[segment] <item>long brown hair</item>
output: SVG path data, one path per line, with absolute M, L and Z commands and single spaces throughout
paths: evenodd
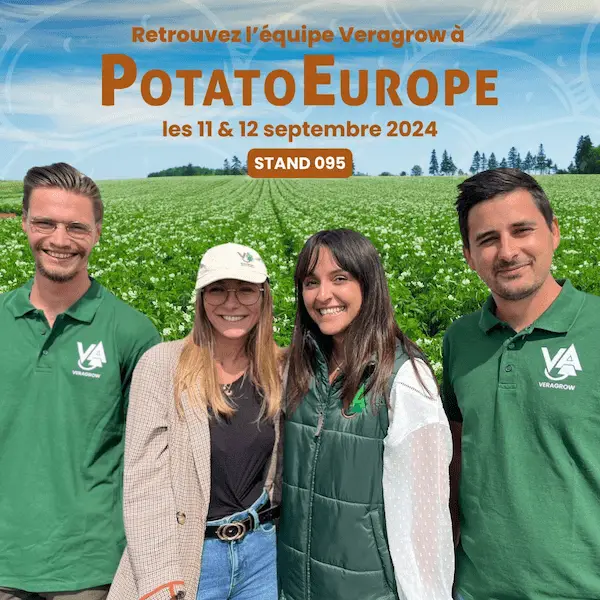
M 388 381 L 392 373 L 395 360 L 396 346 L 398 341 L 407 353 L 420 383 L 425 387 L 415 364 L 415 358 L 421 358 L 428 364 L 418 346 L 407 337 L 397 325 L 383 267 L 376 249 L 366 237 L 356 231 L 345 229 L 320 231 L 307 240 L 298 258 L 294 275 L 297 307 L 293 337 L 289 352 L 289 370 L 286 391 L 286 404 L 290 411 L 295 410 L 308 390 L 311 379 L 315 373 L 316 344 L 329 362 L 333 348 L 333 337 L 322 334 L 318 326 L 309 315 L 303 300 L 302 290 L 304 281 L 315 269 L 321 248 L 328 248 L 339 267 L 348 272 L 358 281 L 362 295 L 362 303 L 359 313 L 344 332 L 344 379 L 342 389 L 343 407 L 347 409 L 367 376 L 364 394 L 370 396 L 373 408 L 379 396 L 389 399 Z
M 214 358 L 215 342 L 214 332 L 204 308 L 200 290 L 196 297 L 196 312 L 192 331 L 187 337 L 176 370 L 174 381 L 176 403 L 178 412 L 182 415 L 181 395 L 185 392 L 193 409 L 206 413 L 209 409 L 216 418 L 232 416 L 236 410 L 228 401 L 220 387 Z M 248 335 L 245 344 L 245 352 L 249 360 L 249 375 L 253 383 L 260 392 L 263 399 L 259 418 L 273 419 L 279 411 L 281 400 L 281 352 L 273 339 L 273 303 L 269 283 L 265 280 L 261 309 L 258 322 Z

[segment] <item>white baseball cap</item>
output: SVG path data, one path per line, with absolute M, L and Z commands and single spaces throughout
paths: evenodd
M 203 256 L 199 267 L 195 290 L 199 290 L 216 281 L 227 279 L 234 279 L 259 284 L 267 280 L 268 276 L 264 262 L 256 251 L 248 247 L 234 243 L 227 243 L 210 248 Z

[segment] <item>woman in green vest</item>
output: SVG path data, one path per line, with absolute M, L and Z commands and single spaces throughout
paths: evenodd
M 278 538 L 278 571 L 282 596 L 288 600 L 451 600 L 454 556 L 448 501 L 448 468 L 451 457 L 451 437 L 433 373 L 417 346 L 403 334 L 396 324 L 385 273 L 377 251 L 368 239 L 356 232 L 345 229 L 322 231 L 308 239 L 298 258 L 295 273 L 297 308 L 285 397 L 285 428 L 282 513 Z

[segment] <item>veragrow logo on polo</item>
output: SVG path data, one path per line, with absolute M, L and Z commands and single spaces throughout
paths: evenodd
M 582 371 L 582 369 L 579 358 L 573 343 L 568 349 L 560 348 L 552 358 L 547 347 L 542 347 L 542 352 L 546 366 L 544 373 L 547 378 L 556 381 L 563 380 L 570 376 L 575 377 L 578 371 Z
M 75 375 L 96 378 L 100 378 L 100 374 L 90 372 L 101 368 L 107 361 L 102 341 L 96 343 L 92 343 L 86 350 L 81 342 L 77 342 L 77 349 L 79 357 L 77 364 L 80 370 L 74 370 L 71 372 Z
M 553 382 L 557 382 L 562 381 L 570 377 L 576 377 L 578 371 L 582 371 L 581 364 L 574 344 L 566 348 L 560 348 L 553 357 L 547 347 L 542 347 L 542 353 L 546 367 L 544 371 L 545 377 Z M 540 387 L 549 387 L 555 389 L 566 389 L 571 391 L 575 389 L 574 385 L 544 382 L 539 382 Z

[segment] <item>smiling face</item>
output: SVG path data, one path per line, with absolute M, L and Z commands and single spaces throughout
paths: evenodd
M 33 189 L 30 197 L 28 213 L 23 215 L 22 227 L 26 234 L 36 263 L 36 273 L 52 281 L 59 282 L 69 282 L 79 275 L 87 277 L 88 258 L 100 235 L 101 226 L 95 222 L 92 201 L 85 196 L 56 188 L 42 188 Z M 67 232 L 66 224 L 73 231 L 83 231 L 74 237 Z M 57 224 L 54 231 L 45 231 L 51 223 Z
M 330 250 L 323 245 L 318 251 L 318 259 L 312 272 L 305 277 L 302 283 L 302 298 L 307 311 L 312 320 L 316 323 L 320 330 L 324 335 L 343 337 L 344 332 L 360 312 L 362 304 L 362 294 L 359 282 L 348 272 L 343 270 L 335 261 Z
M 553 254 L 559 244 L 560 234 L 555 217 L 550 228 L 529 192 L 521 188 L 511 192 L 476 204 L 470 211 L 468 216 L 469 238 L 469 248 L 464 248 L 464 255 L 470 267 L 475 270 L 496 297 L 510 301 L 517 301 L 531 296 L 543 286 L 549 276 Z
M 230 339 L 237 339 L 247 336 L 258 323 L 263 303 L 262 294 L 260 285 L 232 279 L 218 280 L 202 289 L 202 298 L 204 310 L 209 321 L 214 329 L 215 334 Z

